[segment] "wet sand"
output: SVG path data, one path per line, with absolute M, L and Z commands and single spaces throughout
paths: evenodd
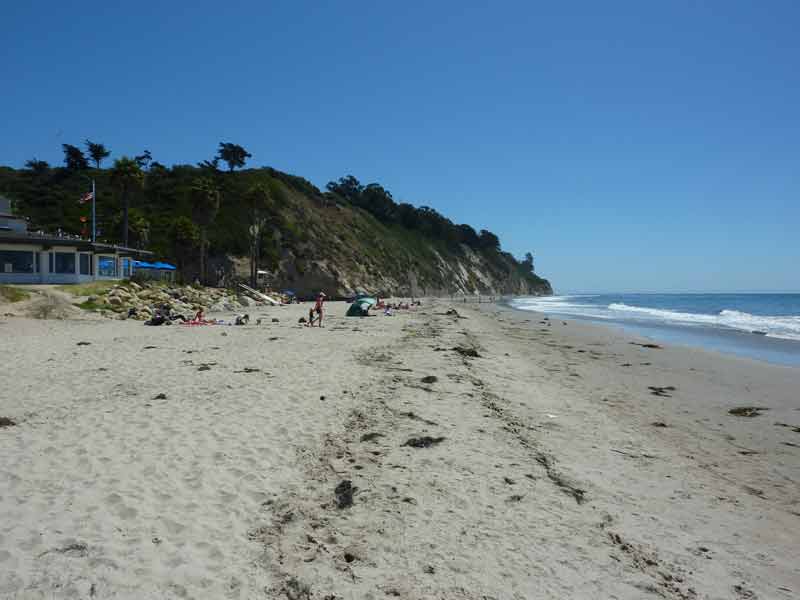
M 332 303 L 324 330 L 297 325 L 308 306 L 266 308 L 251 312 L 263 325 L 147 328 L 136 322 L 0 320 L 0 353 L 5 367 L 0 415 L 14 423 L 0 428 L 0 598 L 649 598 L 794 598 L 800 593 L 800 371 L 697 350 L 665 346 L 604 328 L 486 306 L 465 306 L 440 301 L 391 317 L 344 319 L 345 305 Z M 443 314 L 453 305 L 465 319 Z

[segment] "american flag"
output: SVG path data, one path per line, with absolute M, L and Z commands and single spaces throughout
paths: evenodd
M 82 195 L 79 201 L 79 204 L 84 204 L 87 202 L 91 201 L 93 198 L 93 192 L 87 192 L 86 194 Z

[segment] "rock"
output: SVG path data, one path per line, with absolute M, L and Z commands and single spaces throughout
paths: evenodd
M 440 437 L 423 436 L 416 438 L 410 438 L 404 443 L 400 446 L 407 446 L 415 448 L 428 448 L 436 445 L 440 443 L 446 438 Z
M 121 306 L 123 303 L 123 299 L 118 296 L 114 295 L 110 295 L 106 298 L 110 304 L 114 306 Z
M 350 480 L 342 480 L 336 487 L 334 491 L 337 507 L 340 509 L 344 509 L 353 506 L 353 496 L 357 489 L 357 488 L 353 486 Z
M 129 286 L 134 290 L 138 291 L 142 289 L 142 287 L 136 283 L 132 281 L 130 283 L 129 281 Z

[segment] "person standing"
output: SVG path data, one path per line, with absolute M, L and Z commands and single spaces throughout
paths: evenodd
M 323 307 L 326 296 L 324 292 L 320 292 L 318 296 L 314 307 L 313 312 L 317 315 L 315 319 L 318 323 L 319 327 L 323 327 Z M 313 326 L 313 319 L 310 325 Z

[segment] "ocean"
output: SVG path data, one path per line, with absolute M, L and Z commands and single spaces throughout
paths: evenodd
M 514 308 L 620 326 L 625 329 L 661 341 L 705 348 L 783 365 L 800 366 L 800 294 L 652 294 L 638 293 L 634 294 L 581 294 L 544 297 L 520 297 L 509 300 L 509 305 Z

